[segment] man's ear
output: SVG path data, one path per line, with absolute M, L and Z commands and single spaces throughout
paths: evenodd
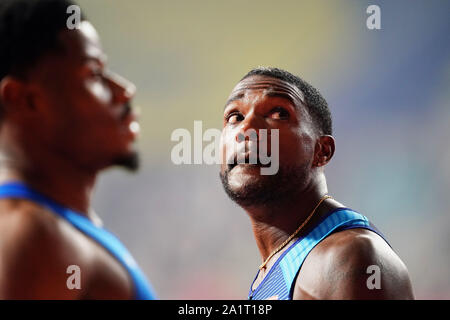
M 325 165 L 330 161 L 334 154 L 335 150 L 335 139 L 330 135 L 323 135 L 318 138 L 316 142 L 315 151 L 315 155 L 314 159 L 313 166 L 317 167 L 321 167 Z
M 31 96 L 31 93 L 28 89 L 28 85 L 23 81 L 15 77 L 9 76 L 5 76 L 0 82 L 0 99 L 5 113 L 16 112 L 20 112 L 22 113 L 26 111 L 33 110 L 34 108 L 33 100 Z

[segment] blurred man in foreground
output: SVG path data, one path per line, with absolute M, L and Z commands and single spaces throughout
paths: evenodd
M 98 173 L 103 169 L 117 165 L 133 170 L 138 168 L 138 159 L 134 144 L 139 125 L 129 104 L 135 93 L 135 85 L 106 69 L 106 56 L 103 52 L 95 28 L 82 17 L 76 29 L 67 28 L 68 9 L 73 3 L 63 0 L 2 0 L 0 6 L 0 105 L 1 109 L 0 144 L 0 299 L 151 299 L 155 297 L 144 275 L 129 252 L 117 238 L 101 226 L 101 221 L 91 208 L 91 196 Z

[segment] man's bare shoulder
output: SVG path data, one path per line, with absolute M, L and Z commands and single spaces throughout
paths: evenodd
M 70 250 L 71 245 L 79 238 L 84 238 L 71 225 L 48 210 L 30 201 L 19 199 L 5 199 L 0 201 L 0 236 L 4 244 L 14 244 L 15 248 L 21 245 L 25 247 L 29 245 L 34 246 L 38 245 L 46 247 L 51 247 L 53 251 L 61 249 Z
M 0 236 L 4 245 L 1 252 L 9 251 L 9 246 L 18 249 L 18 247 L 25 247 L 39 244 L 40 245 L 46 244 L 57 232 L 57 219 L 40 206 L 26 200 L 18 199 L 4 199 L 0 201 Z
M 369 230 L 358 228 L 335 233 L 326 238 L 313 249 L 303 264 L 296 282 L 293 299 L 413 299 L 413 294 L 407 268 L 390 246 L 377 234 Z
M 44 297 L 77 298 L 72 296 L 78 292 L 67 290 L 66 281 L 68 276 L 67 267 L 71 265 L 71 261 L 89 261 L 89 250 L 86 250 L 87 239 L 83 239 L 75 230 L 64 221 L 45 209 L 29 201 L 16 199 L 5 199 L 0 201 L 0 296 L 6 298 L 29 298 Z

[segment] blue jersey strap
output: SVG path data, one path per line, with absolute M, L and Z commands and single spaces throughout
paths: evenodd
M 273 298 L 284 300 L 292 299 L 293 291 L 295 284 L 295 279 L 301 267 L 307 256 L 315 246 L 328 236 L 334 232 L 355 228 L 363 228 L 378 233 L 384 240 L 384 236 L 370 223 L 366 217 L 348 208 L 338 208 L 329 214 L 306 235 L 297 240 L 281 255 L 255 290 L 249 292 L 249 299 L 255 299 L 259 300 Z
M 104 228 L 96 226 L 86 217 L 72 210 L 62 206 L 50 199 L 30 188 L 24 184 L 19 182 L 6 183 L 0 186 L 0 198 L 12 198 L 27 199 L 47 208 L 71 224 L 77 229 L 97 242 L 113 255 L 125 268 L 129 274 L 134 285 L 134 298 L 140 300 L 151 300 L 155 299 L 155 294 L 148 281 L 132 256 L 126 248 L 116 236 Z

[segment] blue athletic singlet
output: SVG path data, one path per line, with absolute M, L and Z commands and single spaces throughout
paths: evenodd
M 70 209 L 64 207 L 56 203 L 50 199 L 29 188 L 28 186 L 18 182 L 6 183 L 0 186 L 0 198 L 12 198 L 27 199 L 49 209 L 60 217 L 64 219 L 80 231 L 97 242 L 113 255 L 125 268 L 129 274 L 134 285 L 134 298 L 140 300 L 151 300 L 155 299 L 154 292 L 145 276 L 130 253 L 117 237 L 104 228 L 96 226 L 86 217 Z
M 292 300 L 295 279 L 305 259 L 312 249 L 325 238 L 334 232 L 356 228 L 362 228 L 370 230 L 378 234 L 384 239 L 384 236 L 370 223 L 366 217 L 348 208 L 338 208 L 327 216 L 305 236 L 300 238 L 296 241 L 281 255 L 255 290 L 252 291 L 253 284 L 258 275 L 258 273 L 250 288 L 248 299 L 257 300 L 262 300 L 270 298 L 281 300 Z

